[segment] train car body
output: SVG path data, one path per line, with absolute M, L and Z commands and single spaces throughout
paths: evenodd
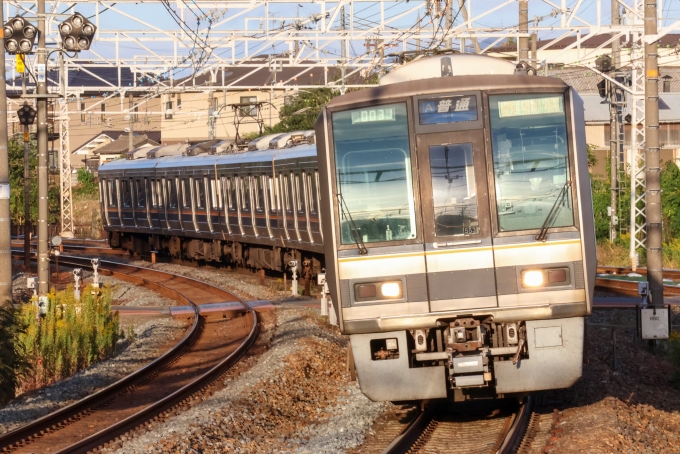
M 258 269 L 284 270 L 289 260 L 309 259 L 315 272 L 320 271 L 323 258 L 323 240 L 319 210 L 319 181 L 315 146 L 301 145 L 293 148 L 218 155 L 174 156 L 157 159 L 117 160 L 103 164 L 99 171 L 102 217 L 112 247 L 121 247 L 135 253 L 155 251 L 171 257 L 210 262 L 230 262 Z
M 515 74 L 515 64 L 480 56 L 454 55 L 428 58 L 403 66 L 383 77 L 381 85 L 334 98 L 320 114 L 316 128 L 321 187 L 322 212 L 327 279 L 342 332 L 349 335 L 361 390 L 375 401 L 489 398 L 571 386 L 581 375 L 585 317 L 591 310 L 596 267 L 594 226 L 582 102 L 574 90 L 557 78 Z

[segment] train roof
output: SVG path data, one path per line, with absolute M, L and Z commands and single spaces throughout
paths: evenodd
M 315 145 L 305 144 L 285 149 L 271 149 L 259 151 L 249 151 L 241 153 L 218 155 L 178 156 L 172 156 L 155 159 L 146 159 L 128 160 L 120 159 L 104 163 L 99 167 L 99 172 L 123 170 L 164 169 L 179 167 L 193 167 L 236 164 L 262 162 L 270 162 L 275 158 L 277 160 L 316 157 L 317 153 Z

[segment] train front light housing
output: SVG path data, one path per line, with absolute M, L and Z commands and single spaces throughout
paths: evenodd
M 524 287 L 528 287 L 533 288 L 542 286 L 544 282 L 543 272 L 538 270 L 527 270 L 522 275 L 522 283 Z
M 402 293 L 401 284 L 400 282 L 386 282 L 381 285 L 381 292 L 383 297 L 390 298 L 396 298 L 401 297 Z

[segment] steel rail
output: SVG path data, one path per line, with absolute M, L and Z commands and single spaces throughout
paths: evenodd
M 189 297 L 160 283 L 150 281 L 138 276 L 132 276 L 128 273 L 141 270 L 160 275 L 170 275 L 175 280 L 189 281 L 196 287 L 211 288 L 232 296 L 243 305 L 250 314 L 253 321 L 249 334 L 238 348 L 212 368 L 188 384 L 169 395 L 105 429 L 57 452 L 60 453 L 77 453 L 86 452 L 96 448 L 135 428 L 182 401 L 206 386 L 239 360 L 253 345 L 259 333 L 259 326 L 256 311 L 244 301 L 226 291 L 195 279 L 163 272 L 143 267 L 105 261 L 101 261 L 100 271 L 126 281 L 142 284 L 146 287 L 156 289 L 180 302 L 191 306 L 194 318 L 192 326 L 185 336 L 172 348 L 155 360 L 138 370 L 116 382 L 74 403 L 0 436 L 0 449 L 7 451 L 20 446 L 36 437 L 56 429 L 62 424 L 87 414 L 88 410 L 108 401 L 123 390 L 163 367 L 170 361 L 182 355 L 186 347 L 192 345 L 200 336 L 200 310 Z M 89 259 L 66 256 L 62 256 L 62 263 L 66 265 L 92 268 Z
M 436 412 L 431 404 L 413 418 L 413 419 L 397 438 L 395 438 L 381 454 L 405 454 L 410 453 L 413 447 L 425 431 L 436 416 Z M 533 400 L 530 395 L 524 402 L 520 404 L 517 412 L 511 416 L 512 420 L 506 433 L 502 435 L 502 441 L 499 448 L 492 453 L 497 454 L 514 454 L 521 444 L 527 430 L 533 410 Z

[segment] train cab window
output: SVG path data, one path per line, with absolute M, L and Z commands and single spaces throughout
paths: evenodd
M 130 180 L 128 179 L 122 179 L 121 182 L 121 195 L 122 203 L 123 207 L 130 207 L 131 205 L 131 201 Z
M 545 225 L 549 228 L 572 226 L 574 222 L 570 185 L 571 180 L 563 94 L 534 94 L 516 95 L 490 96 L 490 108 L 496 200 L 499 232 L 540 229 Z M 551 220 L 546 220 L 552 211 Z
M 136 198 L 137 206 L 143 209 L 146 205 L 146 179 L 140 179 L 136 181 L 136 190 L 137 188 Z
M 171 179 L 167 181 L 168 185 L 168 207 L 171 208 L 176 208 L 177 206 L 177 188 L 175 180 Z
M 105 183 L 107 183 L 108 191 L 109 199 L 108 197 L 109 205 L 109 206 L 114 207 L 116 207 L 118 203 L 117 202 L 117 198 L 116 181 L 114 180 L 109 180 Z
M 479 233 L 479 222 L 477 210 L 477 201 L 473 159 L 473 151 L 471 143 L 436 145 L 429 147 L 434 212 L 435 236 L 472 235 Z
M 337 188 L 339 203 L 339 216 L 342 244 L 355 244 L 357 236 L 365 243 L 412 239 L 416 238 L 416 214 L 412 178 L 407 110 L 405 103 L 396 103 L 364 108 L 360 108 L 332 113 L 332 120 L 335 154 Z
M 196 196 L 196 200 L 197 208 L 206 208 L 206 198 L 204 182 L 202 178 L 195 179 Z

